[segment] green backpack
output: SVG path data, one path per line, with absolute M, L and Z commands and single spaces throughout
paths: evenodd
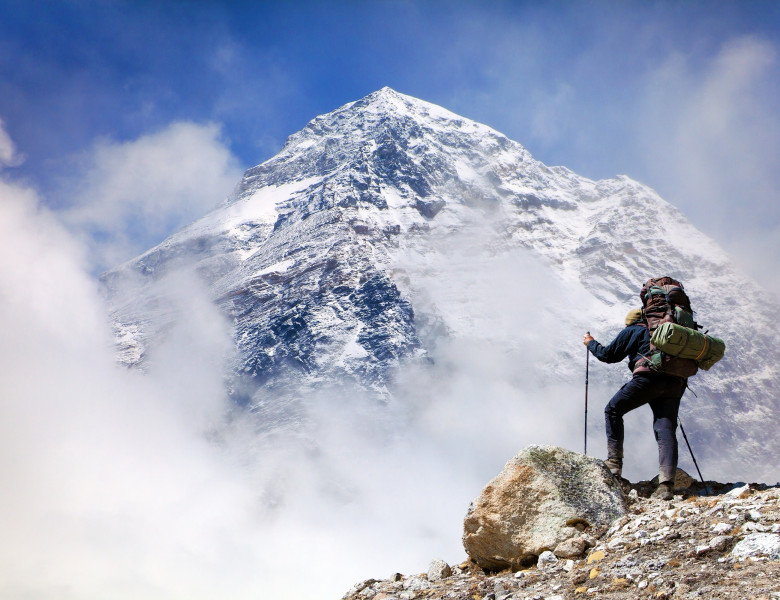
M 655 371 L 686 378 L 695 375 L 700 367 L 707 370 L 725 354 L 725 343 L 720 339 L 699 332 L 700 326 L 694 319 L 690 301 L 681 283 L 668 276 L 647 280 L 639 293 L 643 304 L 643 311 L 651 338 L 651 351 L 649 356 L 643 356 L 637 363 L 635 369 Z
M 667 322 L 658 326 L 652 334 L 650 342 L 663 352 L 676 357 L 694 360 L 701 369 L 708 370 L 718 361 L 722 358 L 725 352 L 725 343 L 719 338 L 705 334 L 675 323 Z

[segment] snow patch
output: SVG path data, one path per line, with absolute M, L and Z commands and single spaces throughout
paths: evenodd
M 266 275 L 272 273 L 282 273 L 286 271 L 295 264 L 295 261 L 291 259 L 287 259 L 276 263 L 262 270 L 255 273 L 255 276 L 259 276 Z M 254 251 L 247 253 L 251 255 Z

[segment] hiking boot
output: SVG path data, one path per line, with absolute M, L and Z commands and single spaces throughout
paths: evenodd
M 620 479 L 622 476 L 622 459 L 618 458 L 608 458 L 605 462 L 611 473 Z
M 673 482 L 668 481 L 666 482 L 661 482 L 651 496 L 652 498 L 659 499 L 667 501 L 673 499 Z

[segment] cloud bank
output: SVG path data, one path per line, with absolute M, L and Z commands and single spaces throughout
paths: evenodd
M 239 419 L 225 426 L 227 408 L 222 391 L 222 360 L 230 348 L 229 328 L 196 284 L 183 275 L 165 284 L 179 316 L 147 374 L 121 369 L 115 364 L 110 326 L 82 244 L 45 208 L 32 190 L 2 182 L 0 312 L 3 403 L 0 407 L 0 527 L 5 535 L 0 560 L 0 596 L 48 599 L 121 598 L 287 598 L 336 597 L 366 575 L 387 576 L 388 568 L 419 573 L 437 555 L 453 563 L 465 557 L 460 544 L 460 524 L 469 501 L 539 424 L 547 411 L 526 415 L 515 387 L 518 372 L 511 360 L 495 361 L 502 348 L 447 345 L 441 349 L 441 368 L 418 374 L 431 392 L 419 407 L 416 398 L 390 409 L 369 405 L 364 398 L 321 394 L 304 399 L 309 435 L 262 436 L 254 423 Z M 445 382 L 457 372 L 456 387 Z M 475 380 L 494 381 L 484 388 Z
M 517 316 L 516 307 L 529 301 L 528 293 L 555 294 L 555 283 L 526 256 L 496 252 L 488 238 L 461 239 L 429 262 L 419 290 L 431 306 L 453 304 L 460 316 L 475 319 L 436 347 L 434 365 L 412 371 L 400 385 L 398 404 L 380 407 L 357 395 L 320 393 L 302 398 L 305 425 L 281 435 L 265 435 L 260 424 L 231 413 L 222 391 L 223 361 L 232 349 L 229 324 L 215 310 L 197 281 L 182 273 L 160 284 L 177 317 L 145 374 L 116 366 L 110 322 L 93 277 L 87 247 L 31 189 L 0 179 L 0 267 L 1 386 L 5 400 L 0 407 L 0 524 L 5 542 L 0 553 L 0 596 L 63 600 L 91 598 L 291 598 L 336 597 L 365 576 L 389 576 L 389 570 L 418 573 L 436 556 L 454 563 L 466 558 L 460 542 L 462 520 L 469 502 L 514 453 L 531 442 L 548 442 L 580 447 L 580 389 L 562 385 L 535 396 L 541 365 L 528 359 L 530 344 L 538 344 L 538 316 Z M 533 290 L 516 284 L 518 268 L 536 282 Z M 478 271 L 468 266 L 476 258 L 484 267 Z M 562 340 L 545 339 L 547 350 Z
M 225 417 L 230 411 L 222 391 L 223 361 L 231 349 L 230 329 L 197 282 L 183 273 L 161 283 L 177 317 L 146 374 L 117 367 L 108 315 L 93 277 L 87 246 L 62 223 L 60 215 L 43 207 L 36 191 L 0 179 L 0 325 L 4 332 L 0 345 L 2 404 L 0 408 L 0 529 L 5 533 L 0 558 L 0 596 L 63 600 L 91 598 L 306 598 L 339 595 L 368 574 L 386 576 L 388 568 L 419 573 L 437 555 L 453 563 L 465 557 L 460 544 L 460 524 L 469 502 L 544 416 L 525 415 L 514 387 L 518 374 L 509 360 L 493 364 L 499 350 L 489 346 L 464 351 L 456 344 L 442 346 L 440 368 L 418 374 L 432 392 L 418 406 L 419 395 L 388 409 L 367 403 L 365 398 L 324 393 L 304 398 L 306 428 L 280 436 L 263 436 L 254 422 Z M 497 379 L 483 390 L 474 381 L 461 390 L 445 383 L 467 363 L 472 367 L 456 380 L 462 383 L 472 376 Z M 108 224 L 118 216 L 109 209 L 93 221 Z M 478 427 L 470 427 L 476 413 L 485 415 Z M 115 181 L 123 175 L 106 172 L 106 180 Z M 124 172 L 123 162 L 109 162 Z

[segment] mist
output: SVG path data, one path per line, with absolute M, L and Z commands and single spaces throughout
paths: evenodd
M 2 330 L 2 503 L 0 522 L 4 535 L 0 592 L 7 597 L 65 598 L 276 597 L 340 597 L 354 581 L 397 571 L 422 572 L 433 557 L 457 562 L 465 558 L 460 542 L 462 520 L 470 500 L 516 451 L 531 441 L 563 441 L 571 424 L 551 425 L 549 440 L 539 428 L 546 411 L 526 411 L 530 392 L 519 389 L 523 377 L 503 348 L 464 338 L 441 344 L 433 366 L 418 368 L 401 386 L 401 400 L 392 407 L 379 407 L 356 392 L 352 397 L 324 392 L 302 399 L 306 417 L 304 429 L 264 436 L 255 423 L 232 412 L 223 392 L 223 368 L 232 348 L 229 323 L 212 306 L 198 281 L 182 273 L 161 282 L 175 318 L 145 372 L 123 369 L 115 363 L 113 331 L 85 248 L 39 200 L 34 190 L 2 181 L 2 279 L 0 287 Z
M 159 282 L 173 319 L 144 372 L 118 367 L 109 317 L 83 244 L 41 205 L 34 189 L 2 182 L 0 311 L 4 334 L 2 344 L 2 510 L 0 522 L 4 535 L 0 591 L 5 597 L 68 598 L 206 598 L 339 597 L 358 579 L 424 571 L 434 557 L 457 563 L 466 558 L 459 539 L 468 504 L 513 455 L 530 443 L 552 443 L 579 450 L 582 442 L 582 386 L 572 377 L 555 378 L 544 366 L 552 352 L 581 352 L 581 332 L 559 327 L 540 299 L 554 298 L 561 288 L 544 267 L 522 252 L 496 249 L 495 238 L 478 228 L 441 246 L 439 254 L 411 255 L 402 259 L 416 286 L 410 290 L 423 313 L 447 315 L 443 330 L 433 334 L 431 359 L 403 367 L 398 377 L 394 403 L 384 407 L 358 391 L 326 390 L 300 398 L 304 417 L 299 427 L 272 433 L 228 403 L 224 390 L 224 366 L 232 351 L 230 324 L 211 303 L 197 279 L 181 272 Z M 591 425 L 594 447 L 599 426 Z

